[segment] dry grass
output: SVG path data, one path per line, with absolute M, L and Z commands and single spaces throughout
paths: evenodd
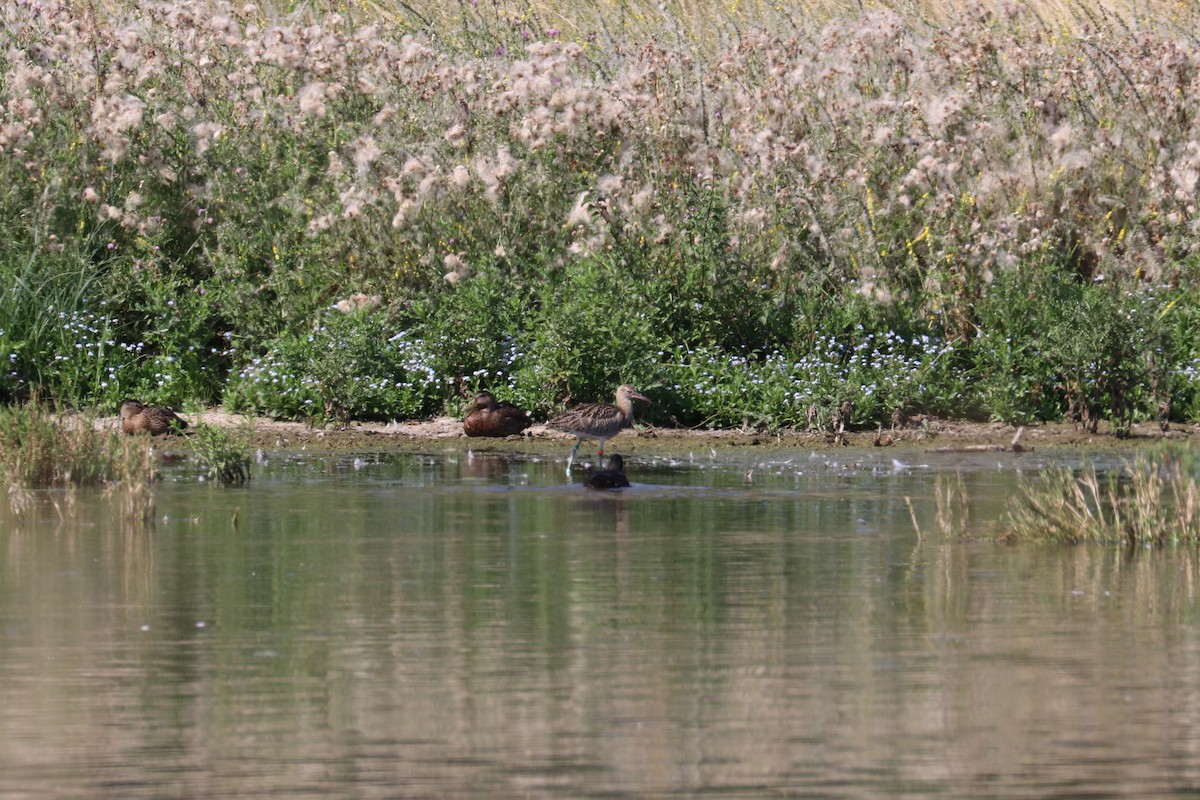
M 332 5 L 288 6 L 286 18 L 218 1 L 116 8 L 104 23 L 73 7 L 16 8 L 4 43 L 9 53 L 0 152 L 13 152 L 13 185 L 48 183 L 44 202 L 71 203 L 83 229 L 100 228 L 112 253 L 158 254 L 146 244 L 195 228 L 212 253 L 244 251 L 267 203 L 304 228 L 304 254 L 335 264 L 356 253 L 336 285 L 360 285 L 388 302 L 438 276 L 461 284 L 483 263 L 526 263 L 549 251 L 572 260 L 621 248 L 669 249 L 689 214 L 681 187 L 712 186 L 727 204 L 731 242 L 738 262 L 759 265 L 753 280 L 787 282 L 820 270 L 884 303 L 919 286 L 933 315 L 966 309 L 994 271 L 1036 254 L 1062 251 L 1081 271 L 1163 280 L 1198 247 L 1191 228 L 1200 160 L 1187 113 L 1196 103 L 1197 56 L 1185 33 L 1197 13 L 1182 3 L 1123 5 L 1093 11 L 1081 4 L 878 6 L 841 13 L 840 4 L 701 3 L 378 3 L 373 14 Z M 67 146 L 87 154 L 79 175 L 59 156 Z M 287 252 L 255 255 L 287 262 Z
M 276 15 L 299 14 L 318 19 L 330 15 L 353 14 L 365 19 L 386 22 L 406 31 L 432 34 L 449 43 L 463 45 L 470 42 L 469 31 L 493 31 L 502 26 L 522 26 L 541 37 L 554 30 L 565 40 L 586 41 L 600 38 L 609 43 L 645 41 L 652 37 L 684 46 L 695 54 L 710 54 L 736 43 L 742 32 L 755 27 L 784 34 L 802 29 L 814 21 L 822 23 L 880 10 L 892 11 L 914 21 L 943 26 L 963 10 L 963 4 L 946 0 L 813 0 L 797 3 L 782 3 L 777 0 L 618 0 L 564 1 L 460 0 L 440 3 L 435 0 L 370 0 L 352 5 L 326 0 L 277 0 L 262 4 Z M 978 8 L 1004 13 L 1007 8 L 1022 7 L 1043 20 L 1048 27 L 1076 33 L 1102 20 L 1132 27 L 1150 20 L 1186 30 L 1194 26 L 1200 11 L 1194 3 L 1177 0 L 1079 2 L 1075 0 L 1027 0 L 1023 2 L 992 2 L 975 3 Z
M 98 430 L 84 417 L 55 414 L 44 405 L 35 401 L 22 406 L 0 407 L 0 477 L 6 485 L 13 512 L 19 515 L 27 511 L 34 500 L 34 490 L 53 487 L 74 489 L 83 486 L 99 486 L 119 496 L 126 518 L 147 519 L 154 509 L 154 489 L 158 476 L 152 452 L 145 437 L 127 437 L 114 430 Z M 68 495 L 64 506 L 69 511 L 73 498 Z
M 1155 545 L 1200 542 L 1200 461 L 1187 447 L 1166 447 L 1140 453 L 1116 472 L 1100 473 L 1090 465 L 1077 471 L 1062 467 L 1050 468 L 1035 476 L 1023 479 L 1019 492 L 1010 505 L 1000 537 L 1006 540 L 1032 540 L 1075 543 L 1086 541 L 1118 542 L 1128 545 Z
M 970 515 L 968 497 L 961 473 L 955 473 L 952 479 L 949 475 L 939 475 L 936 480 L 935 488 L 936 520 L 938 531 L 945 537 L 965 533 L 968 529 Z

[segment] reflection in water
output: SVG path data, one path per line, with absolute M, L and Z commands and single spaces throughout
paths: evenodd
M 1107 548 L 1005 547 L 932 535 L 932 483 L 946 470 L 960 473 L 978 525 L 995 518 L 1015 478 L 1010 464 L 948 462 L 910 466 L 797 455 L 761 463 L 731 459 L 631 460 L 632 488 L 606 495 L 564 483 L 560 463 L 453 452 L 426 456 L 273 454 L 248 487 L 233 490 L 195 483 L 184 470 L 161 488 L 154 527 L 129 530 L 108 500 L 85 493 L 62 518 L 46 503 L 28 519 L 0 518 L 0 796 L 137 797 L 230 795 L 430 797 L 727 796 L 1157 796 L 1194 791 L 1200 781 L 1195 552 L 1122 552 Z M 926 536 L 917 540 L 905 499 L 912 501 Z

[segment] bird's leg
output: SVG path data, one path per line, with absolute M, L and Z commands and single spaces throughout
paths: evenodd
M 577 441 L 569 457 L 566 470 L 569 477 L 574 460 L 582 440 L 581 438 L 577 438 Z

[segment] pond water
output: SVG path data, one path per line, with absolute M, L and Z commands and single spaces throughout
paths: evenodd
M 562 459 L 460 448 L 423 453 L 268 453 L 244 489 L 201 483 L 187 464 L 167 468 L 151 526 L 131 528 L 101 493 L 46 494 L 25 519 L 0 510 L 0 797 L 578 798 L 755 797 L 1159 797 L 1200 793 L 1200 568 L 1191 550 L 1121 552 L 1111 547 L 1000 546 L 938 531 L 935 490 L 953 480 L 969 497 L 969 516 L 956 524 L 981 529 L 998 519 L 1018 473 L 1077 453 L 948 455 L 880 452 L 728 451 L 628 458 L 632 489 L 604 495 L 567 482 Z

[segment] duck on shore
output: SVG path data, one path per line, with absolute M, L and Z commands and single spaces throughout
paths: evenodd
M 480 391 L 475 396 L 463 422 L 464 433 L 469 437 L 503 437 L 520 434 L 533 423 L 527 412 L 508 402 L 497 401 L 490 391 Z
M 169 408 L 149 406 L 137 400 L 127 399 L 121 404 L 120 411 L 121 428 L 123 432 L 130 435 L 145 433 L 155 436 L 182 432 L 189 424 Z

